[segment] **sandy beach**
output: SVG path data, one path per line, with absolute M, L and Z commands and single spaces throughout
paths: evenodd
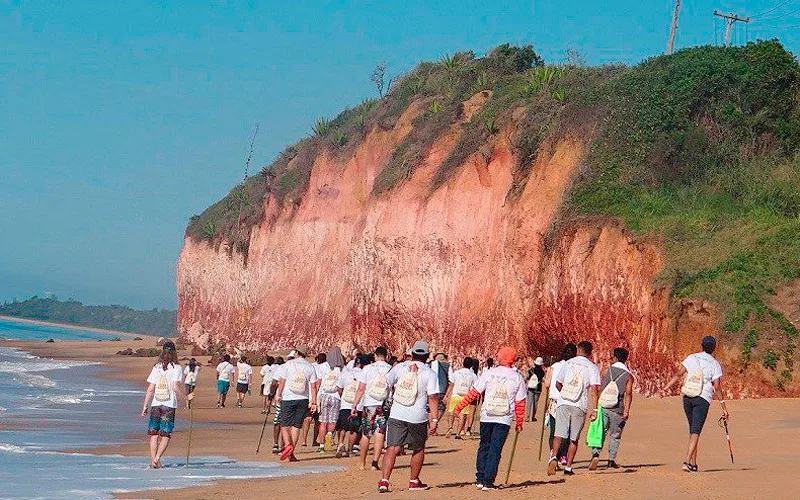
M 472 485 L 477 438 L 461 441 L 439 437 L 431 437 L 422 478 L 433 488 L 415 497 L 446 499 L 474 498 L 485 494 L 517 499 L 535 496 L 606 497 L 611 495 L 635 498 L 795 498 L 800 482 L 796 460 L 800 441 L 800 399 L 765 399 L 728 402 L 732 417 L 730 423 L 736 462 L 731 464 L 723 432 L 715 423 L 721 412 L 715 402 L 701 440 L 698 475 L 680 471 L 686 439 L 686 425 L 679 398 L 649 399 L 638 397 L 634 402 L 631 418 L 624 434 L 619 458 L 622 469 L 589 472 L 586 468 L 589 455 L 584 445 L 579 451 L 576 477 L 566 478 L 561 474 L 548 478 L 545 473 L 545 462 L 537 460 L 540 422 L 528 423 L 520 437 L 508 486 L 498 493 L 478 493 Z M 281 496 L 302 497 L 319 494 L 329 498 L 371 498 L 376 496 L 377 472 L 358 470 L 356 458 L 340 459 L 317 455 L 310 447 L 299 451 L 300 465 L 336 465 L 344 468 L 342 472 L 298 477 L 217 482 L 211 485 L 175 490 L 156 490 L 119 495 L 120 498 L 188 499 L 205 498 L 256 498 Z M 200 375 L 194 414 L 195 421 L 205 424 L 193 428 L 192 455 L 222 455 L 245 461 L 279 461 L 270 452 L 272 442 L 271 419 L 266 431 L 261 454 L 255 455 L 255 449 L 263 420 L 260 397 L 249 397 L 244 408 L 215 409 L 215 379 L 213 368 L 205 365 Z M 61 342 L 57 344 L 2 341 L 3 345 L 20 347 L 36 355 L 66 359 L 101 361 L 110 368 L 108 376 L 135 382 L 144 389 L 144 378 L 155 360 L 115 355 L 116 351 L 128 347 L 142 347 L 143 341 L 124 340 L 120 342 Z M 145 457 L 147 453 L 143 418 L 141 435 L 134 436 L 136 443 L 93 451 Z M 392 479 L 393 496 L 411 495 L 405 488 L 408 478 L 408 457 L 401 457 Z M 180 456 L 186 453 L 186 431 L 177 431 L 167 455 Z M 512 439 L 508 439 L 502 460 L 498 482 L 505 476 Z M 188 413 L 180 410 L 179 419 L 188 418 Z

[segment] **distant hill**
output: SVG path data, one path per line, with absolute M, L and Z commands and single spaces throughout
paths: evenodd
M 56 298 L 40 298 L 36 296 L 22 302 L 13 302 L 0 305 L 0 315 L 62 323 L 134 333 L 169 336 L 175 336 L 177 315 L 176 311 L 156 309 L 142 311 L 119 305 L 98 306 L 92 305 L 86 305 L 74 300 L 61 301 Z

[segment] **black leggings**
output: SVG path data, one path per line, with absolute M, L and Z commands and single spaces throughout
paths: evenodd
M 683 405 L 689 426 L 690 434 L 701 434 L 710 407 L 710 403 L 702 397 L 696 397 L 690 398 L 686 396 L 683 396 Z

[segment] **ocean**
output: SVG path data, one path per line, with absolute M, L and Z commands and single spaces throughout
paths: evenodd
M 192 457 L 189 467 L 185 465 L 185 449 L 169 448 L 161 470 L 148 469 L 148 457 L 128 457 L 91 454 L 81 451 L 99 446 L 128 443 L 137 435 L 145 451 L 146 420 L 138 415 L 144 391 L 133 384 L 101 377 L 106 370 L 100 363 L 57 360 L 38 357 L 19 349 L 3 346 L 0 340 L 0 481 L 0 499 L 40 499 L 112 498 L 113 493 L 158 488 L 173 488 L 197 485 L 217 479 L 264 478 L 335 471 L 336 467 L 288 467 L 268 462 L 239 462 L 225 457 L 204 456 Z M 0 320 L 0 338 L 20 340 L 95 340 L 109 336 L 92 332 L 12 321 Z M 179 415 L 175 430 L 181 430 L 185 423 Z

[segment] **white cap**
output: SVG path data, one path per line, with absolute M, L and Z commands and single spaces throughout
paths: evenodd
M 543 365 L 544 363 L 544 361 L 542 357 L 537 357 L 534 362 L 534 365 L 539 366 Z

